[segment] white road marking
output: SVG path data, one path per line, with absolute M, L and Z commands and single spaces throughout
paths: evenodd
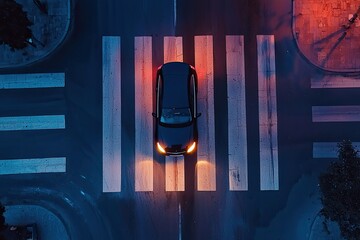
M 177 23 L 177 1 L 175 0 L 173 0 L 173 6 L 174 20 L 174 27 L 176 27 Z
M 183 62 L 183 54 L 182 41 L 182 37 L 164 37 L 164 63 L 177 61 L 178 62 Z
M 58 129 L 64 129 L 65 127 L 65 116 L 63 115 L 46 115 L 42 116 L 24 116 L 0 117 L 0 131 L 4 131 L 25 130 L 35 130 Z
M 104 36 L 102 42 L 103 42 L 102 49 L 103 73 L 103 192 L 121 192 L 121 41 L 120 37 Z
M 355 78 L 340 76 L 323 76 L 321 77 L 312 78 L 311 81 L 311 88 L 360 88 L 360 80 L 359 78 Z
M 197 187 L 198 191 L 216 191 L 216 180 L 215 145 L 214 98 L 214 90 L 213 51 L 213 40 L 212 36 L 195 36 L 195 66 L 198 76 L 198 108 L 202 115 L 198 120 L 199 142 L 197 153 Z
M 355 122 L 360 121 L 360 106 L 358 105 L 354 105 L 352 106 L 313 106 L 312 109 L 312 121 L 315 122 Z
M 135 191 L 153 191 L 153 124 L 152 109 L 153 111 L 152 102 L 153 102 L 152 97 L 153 90 L 152 81 L 152 37 L 135 37 Z
M 166 156 L 165 161 L 165 165 L 166 185 L 166 191 L 185 191 L 185 179 L 184 160 L 184 156 Z
M 244 49 L 244 40 L 243 36 L 226 36 L 226 56 L 227 78 L 228 113 L 228 136 L 229 170 L 229 187 L 231 191 L 235 191 L 248 190 L 248 174 L 247 163 L 248 159 L 247 152 L 246 112 L 245 83 Z
M 337 158 L 338 156 L 338 151 L 337 142 L 314 142 L 313 145 L 313 158 Z M 360 150 L 360 142 L 352 142 L 353 145 L 356 150 Z
M 15 174 L 43 173 L 66 172 L 66 157 L 60 157 L 58 158 L 42 158 L 26 159 L 22 159 L 0 160 L 0 175 Z
M 258 83 L 259 105 L 259 122 L 260 144 L 260 186 L 261 190 L 279 190 L 278 156 L 277 124 L 277 113 L 276 90 L 276 85 L 275 54 L 275 41 L 273 35 L 258 35 L 257 38 L 258 66 Z
M 65 87 L 65 73 L 38 73 L 36 74 L 10 74 L 0 75 L 0 89 L 4 89 L 37 88 L 44 88 Z

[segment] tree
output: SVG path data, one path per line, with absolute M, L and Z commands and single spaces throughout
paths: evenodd
M 22 49 L 28 46 L 29 40 L 32 36 L 32 30 L 28 27 L 32 25 L 31 21 L 27 18 L 27 12 L 23 11 L 22 6 L 13 0 L 0 0 L 0 45 L 5 44 L 9 45 L 12 50 L 17 49 Z
M 360 235 L 360 159 L 358 156 L 358 152 L 353 146 L 351 140 L 344 140 L 338 144 L 338 161 L 331 163 L 326 173 L 322 174 L 319 179 L 319 183 L 321 194 L 321 200 L 323 207 L 320 213 L 326 218 L 324 219 L 337 222 L 340 228 L 343 237 L 349 240 L 358 240 Z

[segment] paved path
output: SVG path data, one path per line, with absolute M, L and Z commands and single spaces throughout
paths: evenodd
M 357 18 L 352 25 L 349 21 L 357 11 L 360 5 L 360 0 L 330 0 L 326 1 L 312 0 L 293 0 L 293 28 L 295 39 L 301 52 L 311 62 L 317 66 L 326 70 L 341 72 L 354 72 L 360 70 L 360 50 L 359 46 L 360 34 L 360 20 Z
M 6 207 L 5 215 L 6 223 L 10 225 L 25 225 L 29 224 L 36 223 L 38 232 L 40 239 L 45 240 L 65 240 L 70 239 L 64 225 L 58 217 L 54 214 L 48 210 L 40 206 L 34 205 L 11 205 Z

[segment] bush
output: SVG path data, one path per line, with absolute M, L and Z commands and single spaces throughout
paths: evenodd
M 320 213 L 327 219 L 329 219 L 338 223 L 343 237 L 349 240 L 358 240 L 360 235 L 360 159 L 358 156 L 358 152 L 353 146 L 351 140 L 344 140 L 338 144 L 338 161 L 331 163 L 326 173 L 322 174 L 319 179 L 320 183 L 319 183 L 321 194 L 321 200 L 323 207 Z
M 22 8 L 22 6 L 14 1 L 16 0 L 0 0 L 0 44 L 5 44 L 9 45 L 12 50 L 17 49 L 22 49 L 28 46 L 28 41 L 32 36 L 32 32 L 29 26 L 33 25 L 29 19 L 28 20 L 27 14 Z

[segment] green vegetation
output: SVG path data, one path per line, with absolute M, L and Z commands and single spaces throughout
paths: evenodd
M 338 161 L 331 163 L 326 173 L 322 174 L 319 179 L 320 181 L 321 199 L 323 206 L 321 213 L 326 219 L 329 219 L 338 223 L 343 237 L 349 240 L 358 240 L 360 235 L 360 159 L 358 156 L 358 151 L 353 147 L 352 142 L 347 140 L 338 143 Z

